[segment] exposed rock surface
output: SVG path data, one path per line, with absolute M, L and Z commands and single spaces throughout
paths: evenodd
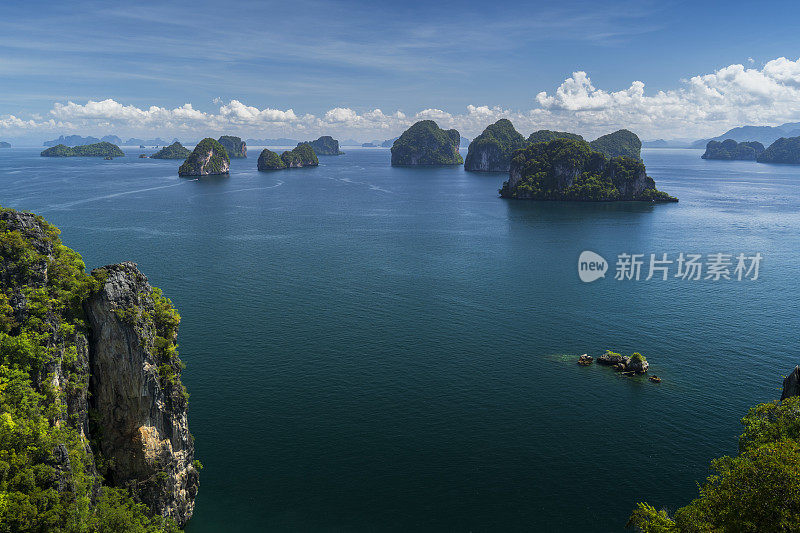
M 391 150 L 391 166 L 425 166 L 458 165 L 463 164 L 463 160 L 458 150 L 460 142 L 460 134 L 456 129 L 442 130 L 433 120 L 424 120 L 416 123 L 404 132 L 393 144 Z
M 800 396 L 800 366 L 796 366 L 794 370 L 787 376 L 785 378 L 783 382 L 783 387 L 781 397 L 781 401 L 789 397 Z
M 516 151 L 511 163 L 509 177 L 500 190 L 500 195 L 507 198 L 542 200 L 601 201 L 677 201 L 676 199 L 656 189 L 654 180 L 647 176 L 645 166 L 640 160 L 627 157 L 616 157 L 609 159 L 602 153 L 592 150 L 589 144 L 579 140 L 557 139 L 550 142 L 531 144 L 524 150 Z
M 228 174 L 230 167 L 230 159 L 228 154 L 224 147 L 217 141 L 211 138 L 205 138 L 197 144 L 194 150 L 179 168 L 179 176 L 190 176 L 219 175 Z
M 508 119 L 501 119 L 490 125 L 477 137 L 469 145 L 468 152 L 464 163 L 465 170 L 487 172 L 507 172 L 510 167 L 511 158 L 514 151 L 524 148 L 527 144 L 525 139 L 514 127 Z
M 173 517 L 181 525 L 191 517 L 198 488 L 198 473 L 193 466 L 194 448 L 187 421 L 187 399 L 179 377 L 181 368 L 179 359 L 168 351 L 158 349 L 156 345 L 164 342 L 162 335 L 168 335 L 167 342 L 174 343 L 178 330 L 159 323 L 163 310 L 157 309 L 152 288 L 133 262 L 127 262 L 98 269 L 92 274 L 105 282 L 84 304 L 92 332 L 90 356 L 91 379 L 90 384 L 92 406 L 96 413 L 96 422 L 101 429 L 97 438 L 102 456 L 110 462 L 105 478 L 115 486 L 128 487 L 157 514 Z
M 315 140 L 302 143 L 298 143 L 297 147 L 302 144 L 306 144 L 310 145 L 317 156 L 332 156 L 341 155 L 345 152 L 340 151 L 339 146 L 339 141 L 329 136 L 322 136 Z
M 759 142 L 743 142 L 739 143 L 731 139 L 727 139 L 723 142 L 715 141 L 709 141 L 706 147 L 706 152 L 700 157 L 704 159 L 731 160 L 748 160 L 755 161 L 758 157 L 765 149 L 763 145 Z
M 246 144 L 240 137 L 230 136 L 221 136 L 218 140 L 225 150 L 230 158 L 247 158 L 247 149 Z

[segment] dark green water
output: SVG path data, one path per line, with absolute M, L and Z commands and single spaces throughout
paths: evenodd
M 345 156 L 322 158 L 320 168 L 256 173 L 255 158 L 233 161 L 231 178 L 179 180 L 176 162 L 124 158 L 113 160 L 39 158 L 38 149 L 0 150 L 0 204 L 40 213 L 61 228 L 64 242 L 82 253 L 89 268 L 131 259 L 174 301 L 183 318 L 179 340 L 190 398 L 190 424 L 204 468 L 191 533 L 226 531 L 620 531 L 637 500 L 674 508 L 692 498 L 711 458 L 735 451 L 738 420 L 753 403 L 777 398 L 781 377 L 800 362 L 795 347 L 799 325 L 800 168 L 702 160 L 698 150 L 649 150 L 643 157 L 659 187 L 681 198 L 678 205 L 522 203 L 496 198 L 503 176 L 464 173 L 463 169 L 392 169 L 387 150 L 350 150 Z M 764 257 L 759 281 L 614 281 L 613 262 L 620 253 L 761 252 Z M 600 354 L 604 348 L 645 353 L 663 384 L 628 380 L 602 368 L 576 366 L 577 353 Z M 608 278 L 586 285 L 578 280 L 576 262 L 582 250 L 594 250 L 613 263 Z

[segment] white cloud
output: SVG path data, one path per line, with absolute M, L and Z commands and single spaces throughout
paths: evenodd
M 537 129 L 550 128 L 577 132 L 589 137 L 624 127 L 631 129 L 643 137 L 699 137 L 719 134 L 732 127 L 747 124 L 777 124 L 800 120 L 800 61 L 781 57 L 768 62 L 761 68 L 736 64 L 727 66 L 709 74 L 697 75 L 682 81 L 680 88 L 648 92 L 643 81 L 632 81 L 627 88 L 612 90 L 596 87 L 586 72 L 576 71 L 551 92 L 543 91 L 535 95 L 532 109 L 521 111 L 486 105 L 468 105 L 463 113 L 455 114 L 431 107 L 409 115 L 399 110 L 388 114 L 377 108 L 360 113 L 352 108 L 338 107 L 328 110 L 319 117 L 309 114 L 298 115 L 293 109 L 258 108 L 234 99 L 226 103 L 216 98 L 217 112 L 205 112 L 194 108 L 190 102 L 175 108 L 157 107 L 141 108 L 108 99 L 99 101 L 55 103 L 47 119 L 32 114 L 29 119 L 10 114 L 0 118 L 0 130 L 4 133 L 42 131 L 57 133 L 150 133 L 167 135 L 181 133 L 194 137 L 223 131 L 244 135 L 328 134 L 366 137 L 397 134 L 417 120 L 433 119 L 446 128 L 454 127 L 469 137 L 475 136 L 490 123 L 508 117 L 523 135 Z

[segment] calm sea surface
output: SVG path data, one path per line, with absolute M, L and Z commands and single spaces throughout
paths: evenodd
M 257 150 L 246 160 L 233 160 L 230 178 L 178 179 L 178 162 L 137 159 L 135 148 L 117 160 L 40 158 L 37 149 L 0 150 L 0 205 L 37 212 L 61 228 L 63 241 L 82 254 L 89 268 L 131 259 L 173 300 L 183 318 L 179 339 L 190 398 L 190 424 L 204 468 L 191 533 L 230 531 L 620 531 L 637 500 L 674 509 L 693 497 L 712 457 L 735 452 L 740 420 L 750 405 L 779 397 L 780 378 L 799 363 L 800 168 L 741 162 L 703 161 L 696 150 L 645 150 L 644 159 L 658 186 L 682 200 L 671 205 L 525 203 L 497 198 L 503 174 L 471 174 L 460 168 L 390 168 L 388 150 L 350 148 L 345 156 L 322 158 L 319 168 L 260 173 L 255 170 Z M 614 280 L 614 263 L 620 253 L 668 254 L 674 259 L 679 252 L 764 254 L 758 281 Z M 577 354 L 599 355 L 605 349 L 644 353 L 663 384 L 624 378 L 605 368 L 576 366 Z M 587 285 L 577 277 L 577 258 L 582 250 L 595 250 L 612 264 L 606 278 Z

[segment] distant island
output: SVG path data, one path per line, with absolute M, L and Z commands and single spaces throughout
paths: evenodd
M 150 158 L 157 159 L 186 159 L 191 153 L 191 151 L 184 147 L 181 143 L 176 141 L 171 145 L 163 148 L 157 152 L 150 156 Z
M 635 159 L 641 159 L 641 150 L 642 144 L 638 136 L 632 132 L 626 129 L 622 129 L 600 137 L 589 143 L 590 147 L 594 150 L 602 153 L 610 158 L 623 156 Z
M 184 177 L 193 176 L 216 175 L 224 175 L 229 173 L 230 163 L 230 159 L 228 154 L 224 147 L 217 141 L 212 138 L 205 138 L 197 144 L 193 151 L 179 168 L 179 176 Z
M 278 138 L 272 139 L 268 138 L 264 139 L 247 138 L 246 143 L 251 146 L 295 146 L 301 142 L 295 139 L 283 138 Z
M 11 144 L 7 142 L 4 142 L 0 141 L 0 148 L 11 148 Z
M 246 143 L 240 137 L 232 136 L 221 136 L 218 140 L 219 144 L 223 146 L 230 158 L 247 158 L 247 148 Z
M 573 139 L 557 139 L 549 142 L 531 144 L 526 149 L 516 152 L 511 162 L 509 180 L 505 182 L 499 192 L 503 198 L 542 200 L 677 202 L 676 198 L 656 189 L 654 180 L 647 176 L 645 166 L 641 160 L 625 156 L 609 158 L 584 141 Z
M 471 171 L 494 172 L 508 172 L 512 155 L 518 149 L 525 148 L 528 144 L 526 140 L 514 127 L 508 119 L 501 119 L 489 126 L 469 144 L 468 152 L 464 162 L 465 170 Z
M 380 145 L 381 147 L 386 148 L 390 148 L 392 147 L 394 143 L 399 137 L 394 138 L 383 141 Z
M 315 154 L 319 156 L 332 156 L 341 155 L 345 152 L 341 152 L 339 148 L 339 142 L 330 136 L 322 136 L 313 141 L 308 141 L 303 143 L 299 143 L 296 145 L 307 144 L 311 146 Z
M 285 151 L 280 155 L 267 149 L 263 150 L 258 158 L 257 167 L 259 171 L 279 170 L 289 168 L 298 168 L 310 166 L 318 166 L 319 162 L 314 150 L 310 144 L 302 143 L 290 151 Z
M 72 147 L 61 144 L 47 149 L 41 152 L 41 157 L 104 157 L 108 158 L 121 157 L 125 155 L 118 146 L 108 142 L 100 142 L 92 144 Z
M 732 139 L 727 139 L 722 142 L 712 140 L 707 143 L 706 152 L 700 157 L 704 159 L 729 160 L 746 160 L 755 161 L 757 158 L 765 149 L 763 144 L 757 141 L 749 142 L 738 142 Z
M 800 122 L 794 122 L 792 123 L 785 123 L 779 126 L 744 126 L 733 128 L 719 136 L 708 139 L 703 139 L 696 141 L 689 146 L 693 148 L 701 148 L 705 147 L 708 141 L 723 141 L 727 139 L 732 139 L 738 142 L 753 141 L 757 141 L 767 146 L 781 138 L 788 138 L 800 136 Z
M 159 138 L 145 140 L 137 138 L 129 138 L 123 145 L 130 146 L 136 146 L 138 145 L 143 147 L 146 146 L 165 146 L 169 144 L 169 142 L 163 139 Z M 177 142 L 179 139 L 173 139 L 173 142 Z
M 361 143 L 361 147 L 368 148 L 373 148 L 377 145 L 371 142 Z
M 800 164 L 800 136 L 785 138 L 780 138 L 775 141 L 758 156 L 757 161 L 761 163 L 794 164 Z
M 456 129 L 442 130 L 434 120 L 424 120 L 416 123 L 404 132 L 393 144 L 391 150 L 391 166 L 425 166 L 458 165 L 463 164 L 463 160 L 458 150 L 460 139 L 460 134 Z

